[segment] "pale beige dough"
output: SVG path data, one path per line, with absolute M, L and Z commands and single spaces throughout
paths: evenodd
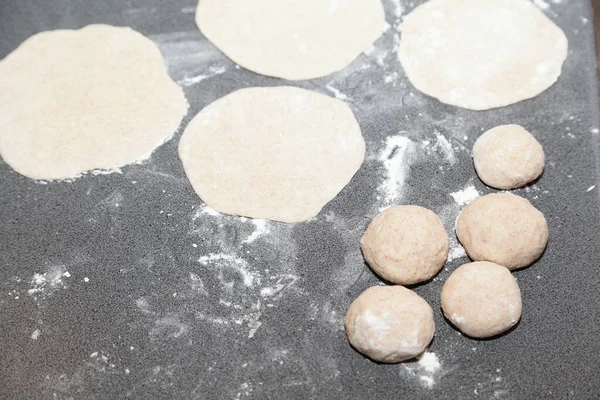
M 101 25 L 91 25 L 79 30 L 60 30 L 39 33 L 31 37 L 0 62 L 0 153 L 5 161 L 19 173 L 31 178 L 49 180 L 71 178 L 90 170 L 115 168 L 149 157 L 152 151 L 173 134 L 187 110 L 187 103 L 183 92 L 168 76 L 159 50 L 153 42 L 131 29 Z
M 508 193 L 495 193 L 480 197 L 470 203 L 459 216 L 456 223 L 456 234 L 471 259 L 478 261 L 490 261 L 511 269 L 521 268 L 529 265 L 539 258 L 543 252 L 548 242 L 548 227 L 545 217 L 527 199 Z
M 459 267 L 452 273 L 443 286 L 441 294 L 441 306 L 444 314 L 449 321 L 461 331 L 469 336 L 476 338 L 485 338 L 495 336 L 508 330 L 518 322 L 521 316 L 522 308 L 521 294 L 517 282 L 508 269 L 500 265 L 489 262 L 473 262 Z
M 419 206 L 404 205 L 390 207 L 379 214 L 372 220 L 362 238 L 360 244 L 364 257 L 375 273 L 390 282 L 406 285 L 417 283 L 431 279 L 444 265 L 447 259 L 449 247 L 449 238 L 440 218 L 434 212 Z
M 310 79 L 325 76 L 344 68 L 368 48 L 382 34 L 385 20 L 381 0 L 200 0 L 196 14 L 196 23 L 203 34 L 217 47 L 236 63 L 250 70 L 260 74 L 294 80 Z
M 544 170 L 545 156 L 541 145 L 532 134 L 519 125 L 502 125 L 489 130 L 478 138 L 473 148 L 472 154 L 476 171 L 481 180 L 489 186 L 499 189 L 512 189 L 524 186 L 538 178 Z
M 424 352 L 433 338 L 435 331 L 435 325 L 432 309 L 426 301 L 414 292 L 401 286 L 374 286 L 364 291 L 350 306 L 345 317 L 345 326 L 348 339 L 352 346 L 360 352 L 374 360 L 386 363 L 394 363 L 404 361 L 415 357 Z
M 568 42 L 565 33 L 528 0 L 429 0 L 415 9 L 404 19 L 398 54 L 402 66 L 412 84 L 419 90 L 448 104 L 475 110 L 484 110 L 509 105 L 538 95 L 552 85 L 559 77 L 562 65 L 567 56 Z
M 365 146 L 359 125 L 349 107 L 342 101 L 311 91 L 290 87 L 257 88 L 240 89 L 212 103 L 195 116 L 186 129 L 179 144 L 179 154 L 188 177 L 194 189 L 205 203 L 222 213 L 287 222 L 305 221 L 313 217 L 347 185 L 364 160 Z

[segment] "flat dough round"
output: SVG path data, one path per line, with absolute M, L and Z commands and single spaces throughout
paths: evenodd
M 404 19 L 398 55 L 403 68 L 412 84 L 419 90 L 448 104 L 475 110 L 484 110 L 508 105 L 536 96 L 555 83 L 561 72 L 561 67 L 567 56 L 568 42 L 565 33 L 528 0 L 430 0 L 415 9 Z
M 364 160 L 365 144 L 358 124 L 350 108 L 342 101 L 307 90 L 290 87 L 259 88 L 241 89 L 212 103 L 195 116 L 186 129 L 179 144 L 179 154 L 188 177 L 194 189 L 205 203 L 222 213 L 287 222 L 305 221 L 313 217 L 347 185 Z
M 151 153 L 174 133 L 186 112 L 187 104 L 183 91 L 168 76 L 159 50 L 153 42 L 131 29 L 101 25 L 90 25 L 80 30 L 59 30 L 40 33 L 30 37 L 0 63 L 0 153 L 5 161 L 16 171 L 30 178 L 50 180 L 72 178 L 88 170 L 116 168 L 149 157 Z
M 380 0 L 211 0 L 200 0 L 196 14 L 196 23 L 204 35 L 217 47 L 237 64 L 260 74 L 292 80 L 310 79 L 325 76 L 344 68 L 369 47 L 382 33 L 385 20 L 383 7 Z

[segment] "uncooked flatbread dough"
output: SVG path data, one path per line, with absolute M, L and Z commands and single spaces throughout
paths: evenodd
M 415 9 L 404 19 L 399 52 L 400 61 L 411 83 L 419 90 L 448 104 L 475 110 L 484 110 L 504 106 L 537 96 L 553 84 L 559 77 L 562 65 L 567 56 L 568 42 L 565 33 L 528 0 L 430 0 Z
M 325 76 L 344 68 L 369 47 L 382 34 L 385 20 L 383 7 L 379 0 L 200 0 L 196 14 L 197 25 L 207 38 L 236 63 L 252 71 L 265 75 L 294 80 L 309 79 Z
M 465 264 L 454 270 L 443 286 L 441 294 L 441 305 L 444 314 L 456 327 L 469 336 L 477 338 L 487 338 L 503 333 L 515 325 L 520 320 L 522 309 L 522 303 L 520 290 L 516 280 L 507 268 L 491 262 L 474 262 Z
M 435 276 L 444 265 L 448 257 L 449 243 L 449 238 L 440 218 L 432 211 L 419 206 L 409 205 L 401 205 L 388 208 L 376 216 L 371 222 L 361 240 L 360 246 L 366 260 L 375 273 L 390 282 L 405 285 L 414 284 L 428 280 Z
M 349 342 L 359 351 L 374 360 L 387 363 L 396 363 L 416 357 L 425 350 L 433 338 L 435 331 L 435 323 L 432 309 L 424 299 L 414 292 L 401 286 L 375 286 L 366 290 L 351 304 L 345 317 L 345 327 Z
M 472 154 L 476 171 L 481 180 L 489 186 L 499 189 L 512 189 L 521 187 L 537 179 L 542 173 L 544 169 L 545 157 L 542 146 L 535 137 L 521 126 L 515 124 L 498 126 L 487 131 L 478 138 L 473 148 Z
M 297 222 L 307 220 L 314 216 L 347 185 L 364 160 L 365 144 L 358 124 L 350 108 L 342 101 L 317 93 L 293 87 L 243 88 L 212 103 L 195 116 L 186 129 L 179 144 L 179 153 L 187 176 L 198 195 L 211 207 L 223 213 L 288 222 Z
M 509 193 L 493 193 L 478 198 L 471 202 L 461 213 L 456 221 L 456 234 L 470 258 L 476 261 L 489 261 L 499 264 L 512 270 L 530 265 L 541 256 L 548 242 L 548 226 L 544 215 L 538 210 L 525 198 Z
M 79 30 L 59 30 L 39 33 L 31 37 L 0 62 L 0 154 L 13 169 L 30 178 L 47 180 L 71 178 L 90 170 L 115 168 L 146 158 L 176 130 L 187 109 L 187 103 L 183 92 L 169 77 L 164 67 L 161 53 L 153 42 L 131 29 L 101 25 L 91 25 Z

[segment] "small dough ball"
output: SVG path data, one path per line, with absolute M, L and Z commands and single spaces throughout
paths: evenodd
M 479 137 L 474 145 L 472 154 L 476 171 L 482 181 L 492 187 L 499 189 L 512 189 L 524 186 L 538 178 L 544 170 L 545 156 L 541 145 L 532 134 L 519 125 L 502 125 L 489 130 Z
M 365 258 L 375 273 L 387 281 L 404 285 L 414 284 L 428 280 L 435 276 L 444 265 L 447 259 L 449 247 L 449 238 L 440 218 L 434 212 L 419 206 L 407 205 L 390 207 L 379 214 L 372 220 L 361 240 L 360 245 Z
M 540 257 L 546 247 L 548 239 L 548 228 L 546 220 L 543 214 L 531 205 L 529 201 L 519 196 L 508 193 L 495 193 L 478 198 L 469 204 L 458 217 L 456 224 L 456 234 L 471 259 L 478 261 L 490 261 L 506 267 L 511 270 L 528 266 Z
M 444 315 L 461 331 L 467 335 L 476 338 L 485 338 L 497 335 L 508 330 L 517 323 L 521 316 L 522 304 L 520 290 L 516 280 L 507 268 L 497 264 L 483 261 L 465 264 L 454 270 L 443 286 L 441 294 L 441 305 Z
M 366 290 L 351 304 L 345 318 L 345 326 L 348 339 L 352 346 L 365 355 L 377 361 L 388 363 L 400 362 L 416 357 L 425 350 L 433 338 L 435 331 L 433 312 L 428 303 L 421 297 L 414 292 L 401 286 L 375 286 Z

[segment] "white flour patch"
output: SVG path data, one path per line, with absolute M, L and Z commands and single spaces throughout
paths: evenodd
M 593 185 L 589 187 L 586 191 L 587 192 L 591 192 L 589 191 L 595 190 L 593 189 L 597 186 Z
M 435 132 L 436 138 L 436 143 L 433 147 L 434 150 L 440 150 L 444 155 L 446 161 L 452 165 L 456 163 L 456 159 L 453 148 L 451 144 L 445 136 L 438 132 Z
M 41 333 L 39 329 L 37 329 L 31 334 L 30 338 L 35 341 L 36 340 L 39 338 L 40 334 Z
M 268 221 L 261 219 L 252 219 L 251 221 L 255 228 L 251 235 L 241 243 L 251 243 L 260 237 L 270 232 L 270 227 L 269 229 Z
M 56 290 L 63 289 L 67 287 L 63 279 L 70 277 L 70 275 L 63 264 L 58 266 L 52 266 L 48 267 L 47 272 L 41 274 L 39 273 L 34 274 L 30 281 L 30 288 L 27 293 L 36 300 L 45 298 L 47 296 L 51 296 Z
M 419 358 L 419 367 L 425 371 L 431 373 L 435 373 L 439 369 L 441 365 L 437 356 L 435 353 L 426 351 Z
M 450 240 L 450 247 L 448 255 L 447 262 L 450 262 L 456 259 L 459 259 L 467 256 L 465 249 L 459 244 L 455 238 Z
M 378 160 L 382 162 L 385 169 L 385 180 L 379 185 L 379 190 L 384 196 L 382 208 L 386 208 L 391 205 L 402 196 L 404 183 L 410 167 L 411 157 L 414 150 L 414 143 L 404 136 L 392 136 L 387 138 L 385 148 L 379 153 Z
M 326 87 L 326 89 L 333 93 L 336 98 L 342 100 L 349 100 L 349 97 L 343 93 L 338 90 L 338 89 L 334 87 L 329 84 L 327 84 Z
M 222 66 L 210 66 L 206 74 L 202 74 L 194 76 L 189 76 L 185 77 L 177 82 L 180 86 L 187 87 L 192 86 L 202 81 L 222 74 L 227 71 L 226 67 Z
M 550 6 L 549 5 L 546 1 L 542 0 L 533 0 L 533 3 L 539 8 L 543 10 L 547 10 Z
M 462 190 L 455 192 L 449 194 L 459 206 L 468 205 L 472 201 L 479 197 L 480 195 L 476 188 L 472 184 Z
M 244 285 L 251 288 L 254 287 L 255 281 L 260 285 L 260 277 L 255 273 L 249 271 L 248 264 L 244 259 L 232 255 L 211 253 L 211 254 L 198 258 L 198 262 L 203 265 L 208 266 L 217 266 L 222 271 L 224 269 L 231 269 L 238 272 L 242 276 Z M 224 279 L 221 271 L 220 280 Z
M 405 372 L 408 376 L 418 378 L 419 382 L 425 387 L 430 389 L 434 386 L 436 382 L 435 378 L 442 373 L 441 368 L 441 362 L 435 353 L 427 351 L 418 357 L 418 362 L 408 363 L 404 364 L 401 370 Z

